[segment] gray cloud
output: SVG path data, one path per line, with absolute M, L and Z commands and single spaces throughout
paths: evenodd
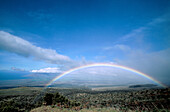
M 147 74 L 159 80 L 164 83 L 169 84 L 170 80 L 168 77 L 170 77 L 170 68 L 169 70 L 170 62 L 169 58 L 170 56 L 170 49 L 168 49 L 164 50 L 155 52 L 150 52 L 152 53 L 145 52 L 141 50 L 129 51 L 127 54 L 127 59 L 125 60 L 116 59 L 116 63 L 121 64 L 119 65 L 124 65 L 135 69 Z
M 0 49 L 5 50 L 10 52 L 15 53 L 22 56 L 27 57 L 33 57 L 37 60 L 42 60 L 49 63 L 60 64 L 68 63 L 71 62 L 71 59 L 68 57 L 57 53 L 55 50 L 42 48 L 40 47 L 38 47 L 25 40 L 21 38 L 8 33 L 3 31 L 0 31 Z
M 18 68 L 14 67 L 11 67 L 11 70 L 18 71 L 25 71 L 25 69 Z

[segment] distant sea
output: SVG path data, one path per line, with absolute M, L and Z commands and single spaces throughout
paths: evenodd
M 24 79 L 28 79 L 29 77 L 24 76 L 30 74 L 30 72 L 22 71 L 13 71 L 5 70 L 1 70 L 0 73 L 0 80 L 11 80 Z

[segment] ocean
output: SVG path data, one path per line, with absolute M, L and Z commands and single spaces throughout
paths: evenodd
M 26 79 L 30 78 L 25 76 L 31 73 L 24 71 L 15 71 L 5 70 L 1 70 L 0 73 L 0 80 L 13 80 L 22 79 Z

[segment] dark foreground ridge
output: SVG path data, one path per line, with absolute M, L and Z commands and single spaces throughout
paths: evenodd
M 150 84 L 142 84 L 140 85 L 132 85 L 128 87 L 131 88 L 137 88 L 146 87 L 150 88 L 148 87 L 156 87 L 158 85 Z
M 47 88 L 44 92 L 43 90 L 42 92 L 43 88 L 37 87 L 18 87 L 20 88 L 2 89 L 0 91 L 0 111 L 3 112 L 25 112 L 30 111 L 34 112 L 43 111 L 62 111 L 64 110 L 65 112 L 70 111 L 84 111 L 82 110 L 89 111 L 97 111 L 96 108 L 99 111 L 107 111 L 111 112 L 116 111 L 165 111 L 170 111 L 170 88 L 162 89 L 164 88 L 144 89 L 140 89 L 118 90 L 95 91 L 94 91 L 90 89 L 85 88 L 87 89 L 56 88 Z M 36 107 L 41 107 L 39 108 Z

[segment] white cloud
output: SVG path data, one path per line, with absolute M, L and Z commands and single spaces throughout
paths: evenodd
M 61 73 L 62 71 L 58 69 L 60 68 L 53 68 L 47 67 L 49 68 L 45 68 L 37 70 L 32 70 L 29 72 L 38 73 Z
M 125 41 L 130 38 L 135 37 L 136 37 L 136 35 L 142 32 L 148 28 L 146 27 L 140 27 L 140 28 L 133 30 L 128 34 L 122 37 L 121 40 Z
M 132 41 L 136 43 L 142 40 L 142 39 L 145 34 L 145 32 L 146 32 L 153 28 L 153 27 L 157 27 L 155 26 L 162 24 L 160 23 L 169 22 L 170 22 L 169 20 L 170 14 L 168 13 L 169 14 L 164 14 L 164 15 L 153 19 L 153 20 L 142 26 L 138 28 L 133 30 L 127 34 L 123 36 L 113 43 L 115 44 L 119 43 Z M 169 23 L 165 23 L 167 24 Z M 143 44 L 142 42 L 141 44 Z
M 106 47 L 104 47 L 103 50 L 111 50 L 115 48 L 111 46 L 110 46 Z
M 129 46 L 121 44 L 117 44 L 113 47 L 116 49 L 118 49 L 124 51 L 129 51 L 131 48 Z
M 8 33 L 3 31 L 0 31 L 0 49 L 4 50 L 21 55 L 27 57 L 33 57 L 38 60 L 42 60 L 49 63 L 59 64 L 63 64 L 66 63 L 71 62 L 71 59 L 68 57 L 57 53 L 55 50 L 42 48 L 40 47 L 38 47 L 25 40 L 21 38 Z
M 130 50 L 130 47 L 126 45 L 122 44 L 116 44 L 116 45 L 108 47 L 104 47 L 103 50 L 120 50 L 125 51 Z

